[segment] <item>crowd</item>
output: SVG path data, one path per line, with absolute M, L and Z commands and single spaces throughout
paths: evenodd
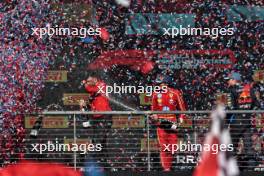
M 223 77 L 233 70 L 240 72 L 244 82 L 254 83 L 252 78 L 254 70 L 264 70 L 264 22 L 251 21 L 229 22 L 225 15 L 228 8 L 227 2 L 223 3 L 213 1 L 188 4 L 181 11 L 197 14 L 196 26 L 211 27 L 222 26 L 235 28 L 235 34 L 231 36 L 222 36 L 214 40 L 209 37 L 201 36 L 190 37 L 179 36 L 173 40 L 161 35 L 129 36 L 125 35 L 126 13 L 133 13 L 133 11 L 153 13 L 157 12 L 157 6 L 154 2 L 146 3 L 132 3 L 129 9 L 119 6 L 113 1 L 93 1 L 93 14 L 95 18 L 89 22 L 83 17 L 76 17 L 75 26 L 95 26 L 104 27 L 110 32 L 110 38 L 107 42 L 99 38 L 94 38 L 94 42 L 83 42 L 77 37 L 70 36 L 38 39 L 40 38 L 31 35 L 31 28 L 51 25 L 68 26 L 68 20 L 63 13 L 73 13 L 78 8 L 66 8 L 61 11 L 54 10 L 51 1 L 47 0 L 34 1 L 30 0 L 9 0 L 0 3 L 0 40 L 1 44 L 0 51 L 0 107 L 1 131 L 0 142 L 1 158 L 2 162 L 9 162 L 12 157 L 16 158 L 24 156 L 12 156 L 12 154 L 23 154 L 23 143 L 25 132 L 23 128 L 21 113 L 28 113 L 47 108 L 52 103 L 58 104 L 67 110 L 68 106 L 63 106 L 62 93 L 77 92 L 85 91 L 78 84 L 90 74 L 86 66 L 104 51 L 113 50 L 139 49 L 144 50 L 193 49 L 215 49 L 219 50 L 228 49 L 234 51 L 237 62 L 231 69 L 225 69 L 201 65 L 199 68 L 191 69 L 165 70 L 175 79 L 172 86 L 182 90 L 188 109 L 193 110 L 211 109 L 214 105 L 216 92 L 224 93 L 228 87 Z M 143 85 L 152 84 L 157 72 L 163 71 L 156 68 L 148 75 L 143 75 L 126 67 L 115 66 L 111 69 L 100 69 L 95 74 L 109 84 L 116 83 L 124 83 L 130 85 Z M 68 83 L 58 84 L 44 83 L 48 69 L 63 70 L 68 70 Z M 146 109 L 149 107 L 139 106 L 138 94 L 125 96 L 115 95 L 118 100 L 138 109 Z M 256 82 L 253 87 L 259 95 L 258 99 L 264 109 L 264 87 L 263 82 Z M 52 1 L 64 8 L 64 1 Z M 173 11 L 170 6 L 163 7 L 162 11 Z M 257 131 L 257 136 L 263 136 L 263 131 Z M 80 3 L 91 3 L 92 1 L 83 1 Z M 264 5 L 259 1 L 256 5 Z M 75 1 L 71 4 L 81 4 Z M 52 101 L 49 95 L 54 95 Z M 242 1 L 237 4 L 245 5 Z M 41 108 L 37 105 L 41 101 Z M 17 136 L 16 140 L 12 139 Z
M 37 37 L 31 36 L 32 31 L 31 28 L 45 25 L 50 19 L 52 15 L 49 10 L 49 4 L 45 1 L 25 1 L 27 0 L 15 1 L 2 1 L 0 4 L 0 40 L 1 44 L 0 51 L 0 103 L 1 135 L 0 137 L 1 163 L 6 163 L 23 157 L 25 132 L 23 121 L 24 113 L 28 113 L 40 110 L 36 105 L 36 103 L 39 99 L 39 93 L 44 87 L 44 82 L 47 70 L 51 60 L 54 59 L 56 52 L 56 48 L 52 48 L 53 44 L 48 42 L 48 40 L 39 40 Z M 43 20 L 47 18 L 47 22 Z

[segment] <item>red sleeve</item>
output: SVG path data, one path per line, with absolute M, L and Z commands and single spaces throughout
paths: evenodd
M 181 93 L 179 90 L 175 90 L 176 100 L 178 108 L 180 111 L 186 111 L 186 106 Z M 181 118 L 183 118 L 184 119 L 186 115 L 185 114 L 181 114 L 180 117 Z
M 92 103 L 92 110 L 95 111 L 110 111 L 112 110 L 109 104 L 109 102 L 107 98 L 102 95 L 101 95 L 97 97 L 96 98 Z M 94 115 L 94 117 L 99 117 L 103 116 L 100 114 L 96 114 L 98 115 Z
M 158 109 L 157 106 L 157 94 L 155 93 L 153 93 L 152 100 L 151 110 L 154 111 Z
M 107 98 L 103 96 L 100 96 L 96 98 L 93 103 L 94 109 L 96 111 L 111 111 L 111 110 L 108 99 Z
M 158 110 L 157 95 L 156 93 L 153 93 L 152 98 L 151 110 L 153 111 L 157 111 Z M 160 122 L 156 121 L 153 121 L 154 124 L 159 125 L 160 125 Z

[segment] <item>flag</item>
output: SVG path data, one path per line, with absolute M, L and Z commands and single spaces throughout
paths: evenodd
M 218 150 L 218 152 L 213 151 L 212 145 L 213 146 L 218 145 L 218 147 L 222 145 L 227 146 L 233 145 L 231 143 L 231 139 L 230 134 L 227 128 L 225 128 L 224 124 L 224 120 L 226 115 L 225 113 L 224 106 L 219 105 L 217 108 L 211 115 L 212 120 L 212 124 L 210 132 L 207 134 L 204 146 L 209 144 L 210 148 L 211 149 L 207 151 L 203 150 L 200 163 L 198 165 L 196 169 L 195 168 L 194 176 L 237 176 L 239 175 L 239 171 L 236 160 L 235 159 L 232 155 L 232 151 L 228 150 Z
M 112 51 L 108 51 L 103 53 L 96 59 L 88 65 L 88 69 L 89 69 L 93 70 L 105 68 L 104 69 L 110 68 L 113 66 L 121 66 L 121 65 L 125 66 L 129 66 L 132 70 L 139 71 L 144 74 L 146 74 L 153 70 L 154 66 L 155 66 L 155 62 L 150 59 L 154 57 L 154 51 L 148 51 L 148 52 L 141 50 L 114 50 Z
M 68 167 L 61 164 L 46 163 L 34 162 L 25 161 L 18 164 L 10 165 L 0 171 L 0 175 L 3 176 L 79 176 L 83 175 L 79 172 L 69 168 L 65 168 Z

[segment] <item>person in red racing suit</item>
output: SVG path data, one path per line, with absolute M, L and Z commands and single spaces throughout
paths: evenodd
M 106 84 L 102 81 L 94 77 L 90 77 L 85 81 L 83 81 L 86 91 L 90 94 L 91 98 L 90 106 L 92 111 L 111 111 L 111 108 L 109 104 L 109 101 L 104 92 L 106 91 Z M 104 116 L 102 115 L 94 115 L 95 118 Z
M 178 110 L 185 111 L 186 109 L 184 101 L 182 97 L 182 93 L 178 90 L 167 87 L 167 91 L 161 91 L 160 93 L 154 92 L 152 98 L 152 110 L 155 111 L 173 111 Z M 165 150 L 165 145 L 171 144 L 177 144 L 177 134 L 175 130 L 164 128 L 160 122 L 158 122 L 157 135 L 160 148 L 160 159 L 162 167 L 164 171 L 170 171 L 172 164 L 173 157 L 171 152 L 172 150 L 170 145 L 170 151 Z M 153 115 L 154 120 L 155 119 L 164 119 L 168 120 L 172 122 L 177 122 L 177 118 L 175 114 L 159 114 L 157 115 Z M 180 123 L 182 123 L 185 116 L 184 114 L 180 114 L 179 119 Z M 163 83 L 159 86 L 166 86 L 168 85 Z
M 94 159 L 99 159 L 101 163 L 107 166 L 108 151 L 107 143 L 107 139 L 109 135 L 110 130 L 112 123 L 112 116 L 110 115 L 97 114 L 90 117 L 88 121 L 83 123 L 83 127 L 92 127 L 93 135 L 93 142 L 96 144 L 101 144 L 102 146 L 102 150 L 98 154 L 94 156 L 96 158 Z M 84 86 L 86 90 L 89 94 L 90 95 L 87 108 L 85 101 L 81 99 L 80 106 L 81 111 L 84 111 L 88 109 L 92 111 L 109 111 L 113 110 L 111 109 L 108 97 L 105 95 L 106 87 L 106 83 L 94 77 L 88 77 L 88 79 L 83 81 Z

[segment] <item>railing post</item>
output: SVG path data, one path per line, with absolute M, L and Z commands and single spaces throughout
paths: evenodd
M 74 114 L 73 119 L 74 133 L 74 144 L 76 144 L 76 138 L 77 140 L 76 133 L 76 114 Z M 77 168 L 77 155 L 75 150 L 74 152 L 74 167 L 75 171 Z
M 198 128 L 196 125 L 197 116 L 196 115 L 191 117 L 192 119 L 192 124 L 193 134 L 194 140 L 194 144 L 197 144 L 197 139 L 198 135 L 197 132 L 198 134 L 197 130 L 198 132 L 197 128 Z
M 150 126 L 149 121 L 149 115 L 145 116 L 147 117 L 147 156 L 148 166 L 148 170 L 149 172 L 151 168 L 150 157 L 150 131 L 149 124 Z

